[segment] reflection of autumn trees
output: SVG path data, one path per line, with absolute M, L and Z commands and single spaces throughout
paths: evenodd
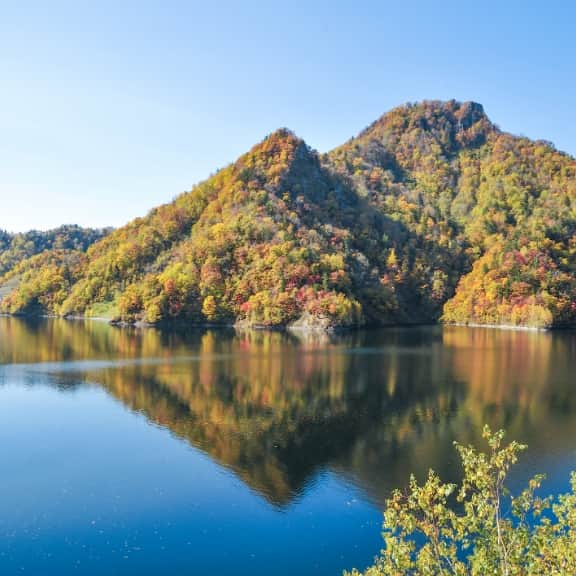
M 126 369 L 111 369 L 89 375 L 131 408 L 144 413 L 152 420 L 207 452 L 218 461 L 236 471 L 243 480 L 277 504 L 287 503 L 305 484 L 316 469 L 326 463 L 354 440 L 364 425 L 364 419 L 357 412 L 362 411 L 365 400 L 366 384 L 363 378 L 353 378 L 354 367 L 350 361 L 351 356 L 313 343 L 302 343 L 279 333 L 250 333 L 227 339 L 213 333 L 205 333 L 198 345 L 198 357 L 184 363 L 137 366 Z M 378 390 L 374 390 L 377 403 L 383 402 Z
M 455 373 L 466 377 L 469 389 L 469 401 L 485 404 L 509 405 L 537 412 L 543 402 L 555 402 L 556 395 L 563 391 L 567 393 L 565 399 L 576 406 L 571 388 L 572 378 L 571 370 L 576 353 L 575 340 L 560 334 L 540 334 L 524 331 L 472 330 L 456 328 L 448 328 L 443 331 L 443 341 L 452 352 Z M 558 385 L 568 385 L 558 389 Z
M 543 438 L 554 437 L 554 447 L 573 446 L 573 440 L 576 436 L 576 421 L 570 417 L 576 410 L 576 382 L 574 378 L 574 367 L 576 359 L 576 336 L 572 333 L 537 333 L 526 331 L 472 330 L 461 328 L 448 328 L 443 331 L 443 342 L 451 353 L 451 362 L 455 377 L 467 383 L 468 392 L 464 411 L 472 416 L 477 425 L 492 419 L 495 425 L 504 426 L 510 433 L 522 438 L 535 449 L 543 445 Z
M 83 379 L 100 384 L 122 403 L 200 449 L 236 473 L 249 486 L 277 505 L 286 505 L 302 491 L 319 470 L 329 468 L 359 484 L 380 503 L 392 486 L 404 484 L 410 471 L 422 475 L 431 466 L 449 477 L 455 473 L 451 440 L 476 442 L 482 423 L 506 427 L 512 436 L 528 441 L 534 454 L 549 450 L 551 443 L 559 450 L 572 448 L 576 431 L 573 375 L 569 372 L 576 356 L 576 337 L 569 334 L 549 334 L 458 328 L 435 328 L 365 332 L 335 336 L 256 332 L 215 331 L 168 334 L 153 330 L 115 329 L 102 324 L 52 321 L 32 325 L 13 318 L 0 320 L 0 361 L 5 363 L 108 359 L 108 365 L 78 365 Z M 69 375 L 70 382 L 78 382 L 78 375 Z
M 95 321 L 70 321 L 58 319 L 26 319 L 11 317 L 0 317 L 0 363 L 29 363 L 80 360 L 104 360 L 127 359 L 146 357 L 169 357 L 190 352 L 190 347 L 199 337 L 199 333 L 189 334 L 184 338 L 177 332 L 166 334 L 151 330 L 121 329 L 112 328 L 106 323 Z

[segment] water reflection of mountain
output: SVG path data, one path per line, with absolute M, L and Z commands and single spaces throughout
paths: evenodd
M 430 465 L 449 477 L 455 474 L 451 440 L 476 441 L 483 421 L 506 426 L 512 435 L 530 443 L 532 451 L 573 450 L 576 444 L 576 399 L 571 369 L 576 365 L 576 337 L 572 334 L 542 334 L 449 328 L 432 328 L 356 333 L 333 337 L 303 336 L 263 332 L 162 333 L 152 330 L 120 330 L 96 323 L 47 322 L 30 325 L 14 319 L 3 319 L 0 325 L 0 363 L 54 362 L 60 360 L 110 360 L 109 364 L 86 365 L 81 376 L 61 373 L 60 381 L 90 380 L 104 387 L 112 396 L 206 453 L 236 473 L 245 483 L 280 507 L 291 502 L 322 469 L 330 469 L 360 485 L 379 503 L 385 498 L 391 486 L 403 484 L 412 470 L 423 475 Z

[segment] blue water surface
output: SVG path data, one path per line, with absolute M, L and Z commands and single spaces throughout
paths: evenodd
M 518 486 L 535 472 L 548 472 L 547 491 L 567 490 L 569 471 L 576 468 L 576 334 L 542 334 L 458 328 L 410 328 L 332 336 L 229 332 L 163 333 L 152 330 L 117 329 L 101 324 L 50 320 L 34 323 L 3 317 L 0 321 L 0 574 L 50 575 L 260 574 L 321 576 L 367 566 L 380 549 L 382 509 L 391 489 L 405 485 L 411 471 L 422 478 L 431 466 L 449 481 L 460 475 L 451 441 L 478 442 L 483 423 L 506 427 L 510 435 L 531 445 L 511 481 Z

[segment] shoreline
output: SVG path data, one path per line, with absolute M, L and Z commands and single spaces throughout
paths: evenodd
M 106 317 L 73 315 L 69 316 L 63 316 L 47 314 L 18 314 L 0 313 L 0 318 L 47 319 L 58 319 L 76 322 L 84 322 L 91 321 L 105 323 L 112 327 L 144 329 L 148 328 L 161 329 L 193 329 L 212 330 L 226 329 L 257 331 L 330 334 L 389 328 L 407 328 L 429 326 L 471 328 L 479 328 L 495 330 L 542 333 L 576 329 L 576 325 L 564 325 L 545 327 L 528 326 L 505 324 L 490 324 L 455 322 L 425 322 L 374 324 L 351 326 L 324 326 L 321 322 L 317 325 L 309 324 L 297 324 L 279 326 L 251 325 L 242 321 L 234 323 L 188 323 L 183 321 L 151 323 L 139 321 L 135 322 L 117 321 Z
M 542 327 L 528 326 L 505 324 L 492 324 L 470 323 L 439 323 L 439 325 L 444 326 L 464 327 L 471 328 L 480 328 L 497 330 L 514 331 L 537 332 L 548 332 L 565 329 L 571 327 L 563 327 L 559 326 L 555 327 Z

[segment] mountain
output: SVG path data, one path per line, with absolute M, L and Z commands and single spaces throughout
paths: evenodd
M 341 172 L 352 173 L 356 189 L 365 194 L 383 212 L 413 232 L 416 240 L 402 241 L 394 247 L 401 252 L 401 269 L 406 269 L 410 277 L 419 279 L 421 288 L 443 303 L 443 320 L 447 322 L 539 326 L 555 326 L 575 323 L 576 313 L 576 163 L 574 159 L 555 150 L 550 143 L 512 136 L 501 131 L 489 121 L 480 104 L 425 102 L 418 105 L 397 108 L 376 122 L 355 139 L 330 154 L 329 158 Z
M 402 106 L 390 111 L 346 144 L 321 156 L 288 130 L 276 131 L 234 163 L 176 199 L 106 236 L 75 257 L 54 250 L 20 263 L 20 274 L 9 272 L 0 281 L 6 295 L 0 303 L 0 310 L 11 313 L 41 311 L 62 315 L 106 316 L 126 321 L 241 324 L 268 327 L 294 325 L 327 328 L 359 325 L 445 321 L 450 322 L 548 327 L 576 324 L 576 161 L 547 143 L 509 135 L 490 122 L 480 104 L 432 101 Z

